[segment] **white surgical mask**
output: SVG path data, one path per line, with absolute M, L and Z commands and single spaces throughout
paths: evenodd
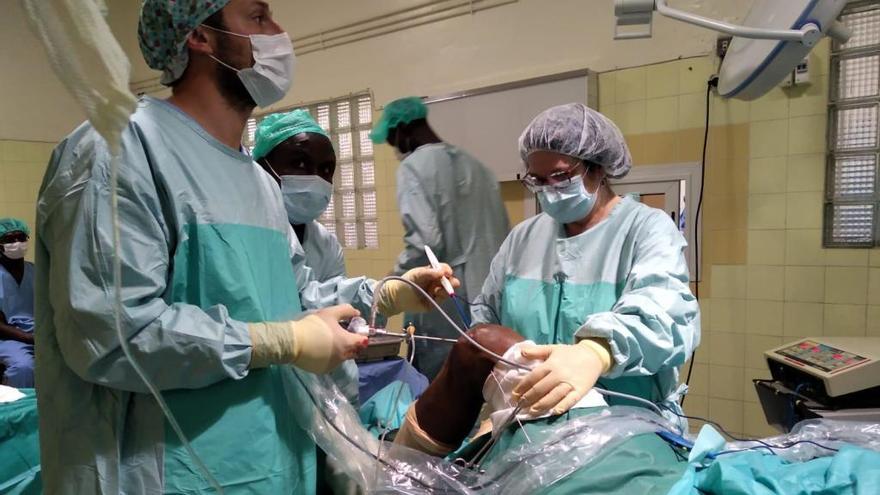
M 2 245 L 3 253 L 4 256 L 10 259 L 23 259 L 26 255 L 28 248 L 28 241 L 18 242 L 6 244 Z
M 293 224 L 306 224 L 316 219 L 327 209 L 332 193 L 332 184 L 317 175 L 289 175 L 281 177 L 281 192 L 289 221 Z
M 295 64 L 295 56 L 291 40 L 286 32 L 273 35 L 244 35 L 214 28 L 203 24 L 203 26 L 219 32 L 235 36 L 248 38 L 251 44 L 254 61 L 253 67 L 237 69 L 211 55 L 212 59 L 237 73 L 239 78 L 257 105 L 261 107 L 266 107 L 281 100 L 287 93 L 291 87 Z

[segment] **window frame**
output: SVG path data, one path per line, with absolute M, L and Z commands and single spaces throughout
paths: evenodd
M 850 47 L 837 41 L 832 41 L 830 62 L 828 120 L 825 185 L 823 208 L 823 248 L 872 248 L 880 245 L 880 161 L 880 36 L 872 44 Z M 841 115 L 852 111 L 855 118 L 859 117 L 853 111 L 873 107 L 875 127 L 873 136 L 855 134 L 852 139 L 873 139 L 873 146 L 839 147 Z M 847 72 L 846 63 L 852 60 L 877 58 L 877 69 L 871 68 L 869 63 L 865 64 L 870 70 L 868 77 L 874 80 L 874 87 L 867 86 L 874 94 L 850 97 L 841 94 L 841 89 L 852 87 L 841 81 Z M 849 2 L 840 15 L 840 21 L 846 24 L 846 16 L 871 11 L 877 12 L 873 32 L 880 33 L 880 0 L 861 0 Z M 846 227 L 838 221 L 844 215 L 854 216 L 867 215 L 870 211 L 870 227 L 859 237 L 852 235 L 852 240 L 846 240 L 846 235 L 838 230 Z M 871 184 L 872 191 L 865 193 L 844 193 L 845 189 L 859 189 L 858 177 L 860 173 L 868 175 L 862 185 Z M 867 167 L 863 166 L 859 169 L 858 160 L 868 161 Z M 858 39 L 856 34 L 848 43 Z M 847 160 L 852 163 L 845 166 Z M 854 72 L 853 77 L 859 76 Z
M 248 121 L 242 141 L 251 150 L 254 144 L 254 135 L 257 124 L 268 115 L 299 109 L 307 110 L 330 136 L 337 156 L 337 162 L 333 184 L 333 195 L 326 211 L 317 220 L 334 233 L 344 249 L 379 249 L 378 200 L 375 153 L 369 134 L 373 124 L 373 96 L 368 90 L 343 97 L 304 104 L 295 105 L 253 115 Z M 353 208 L 344 200 L 344 196 L 353 197 Z M 352 178 L 343 182 L 343 173 Z M 347 105 L 347 126 L 344 110 Z

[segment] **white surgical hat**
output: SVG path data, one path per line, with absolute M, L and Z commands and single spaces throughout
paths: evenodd
M 614 123 L 602 114 L 579 103 L 572 103 L 549 108 L 534 118 L 524 131 L 519 140 L 520 154 L 524 163 L 533 151 L 549 151 L 573 157 L 602 166 L 609 177 L 618 178 L 625 176 L 632 167 L 631 155 L 620 131 Z

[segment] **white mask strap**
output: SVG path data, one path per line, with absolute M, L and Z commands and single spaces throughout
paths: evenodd
M 200 24 L 200 26 L 205 27 L 214 31 L 223 33 L 235 36 L 246 38 L 250 38 L 250 35 L 245 35 L 228 31 L 207 25 L 208 24 Z
M 226 63 L 222 61 L 214 56 L 209 54 L 209 57 L 221 65 L 237 73 L 238 72 L 243 69 L 237 69 Z
M 280 182 L 281 181 L 281 177 L 274 168 L 267 158 L 263 158 L 263 159 L 266 163 L 270 174 Z

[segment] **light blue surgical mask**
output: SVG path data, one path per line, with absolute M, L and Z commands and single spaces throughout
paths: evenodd
M 330 201 L 332 193 L 332 184 L 317 175 L 288 175 L 281 177 L 281 192 L 289 221 L 293 224 L 306 224 L 318 218 L 326 209 Z
M 583 182 L 583 176 L 571 177 L 569 184 L 562 187 L 556 187 L 551 185 L 543 186 L 541 190 L 536 192 L 543 211 L 560 223 L 565 224 L 584 219 L 591 211 L 596 204 L 598 188 L 593 193 L 588 192 Z

